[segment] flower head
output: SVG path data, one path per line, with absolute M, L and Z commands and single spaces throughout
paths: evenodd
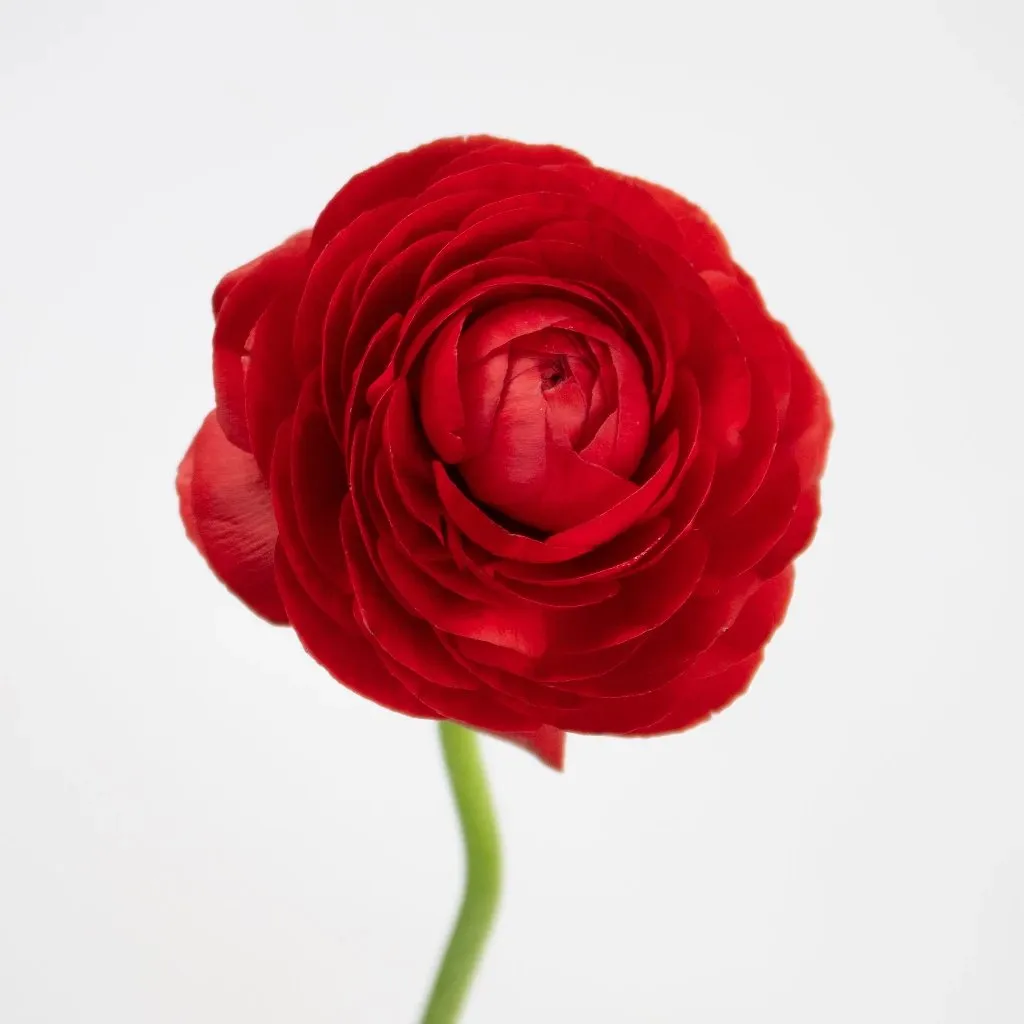
M 293 627 L 310 653 L 347 687 L 400 712 L 461 722 L 524 741 L 552 763 L 560 759 L 562 731 L 644 735 L 687 728 L 730 702 L 746 688 L 789 602 L 794 559 L 812 538 L 831 423 L 822 385 L 707 216 L 674 192 L 599 168 L 568 150 L 472 136 L 438 141 L 392 158 L 354 177 L 327 205 L 314 226 L 225 277 L 215 291 L 214 374 L 218 407 L 203 424 L 178 473 L 182 513 L 189 535 L 224 582 L 259 615 Z

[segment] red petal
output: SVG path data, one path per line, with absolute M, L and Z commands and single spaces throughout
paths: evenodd
M 800 499 L 798 471 L 792 459 L 780 454 L 775 458 L 762 486 L 750 501 L 734 516 L 721 522 L 710 517 L 706 525 L 712 533 L 712 553 L 708 566 L 708 575 L 720 579 L 738 576 L 754 566 L 775 546 L 788 530 Z
M 432 466 L 432 454 L 427 447 L 417 426 L 407 383 L 400 378 L 390 392 L 383 427 L 383 441 L 391 476 L 399 493 L 411 513 L 437 536 L 439 540 L 443 538 L 441 519 L 441 506 L 435 489 Z
M 212 305 L 215 318 L 219 318 L 223 304 L 234 288 L 268 260 L 273 261 L 282 256 L 306 251 L 311 231 L 301 231 L 289 237 L 278 246 L 225 274 L 215 288 L 212 297 Z
M 500 163 L 509 163 L 536 166 L 555 166 L 571 163 L 589 164 L 589 160 L 577 153 L 559 146 L 527 144 L 510 140 L 495 139 L 489 145 L 485 145 L 467 154 L 457 157 L 444 167 L 435 177 L 438 179 L 460 173 L 478 166 Z
M 471 303 L 481 311 L 502 302 L 537 294 L 563 296 L 571 293 L 594 301 L 594 297 L 584 289 L 569 285 L 556 279 L 537 276 L 535 265 L 518 258 L 495 258 L 481 261 L 461 268 L 419 295 L 404 316 L 396 364 L 401 375 L 407 375 L 445 322 L 459 310 Z
M 733 330 L 740 345 L 746 355 L 760 370 L 770 384 L 780 418 L 784 416 L 790 400 L 791 384 L 792 343 L 782 326 L 772 319 L 765 309 L 753 283 L 744 275 L 743 279 L 715 272 L 702 274 L 725 320 Z
M 561 652 L 583 651 L 608 648 L 634 639 L 659 628 L 680 610 L 692 594 L 699 580 L 708 555 L 707 543 L 699 533 L 693 532 L 677 540 L 659 559 L 644 570 L 622 579 L 619 596 L 605 604 L 559 613 L 553 620 L 553 632 Z
M 412 614 L 395 599 L 381 580 L 366 550 L 351 498 L 347 498 L 342 506 L 341 523 L 343 543 L 356 599 L 356 609 L 366 631 L 386 654 L 427 683 L 442 688 L 477 691 L 482 687 L 480 681 L 453 659 L 448 651 L 441 645 L 433 628 L 422 619 Z M 441 714 L 448 714 L 443 708 L 436 708 Z
M 697 271 L 712 270 L 730 271 L 733 265 L 728 246 L 723 236 L 709 216 L 694 204 L 666 188 L 647 182 L 638 182 L 651 193 L 672 216 L 679 227 L 682 240 L 681 252 Z
M 653 304 L 641 286 L 646 277 L 634 261 L 631 265 L 609 263 L 604 249 L 613 247 L 606 237 L 601 245 L 595 245 L 595 240 L 602 237 L 593 224 L 569 224 L 559 221 L 546 224 L 527 240 L 503 247 L 494 255 L 527 257 L 540 265 L 541 272 L 553 278 L 581 282 L 597 298 L 625 337 L 633 339 L 633 350 L 647 367 L 654 384 L 652 390 L 657 397 L 654 408 L 659 416 L 665 405 L 664 388 L 670 387 L 671 375 L 664 372 L 663 355 L 671 347 L 664 335 L 669 330 L 684 337 L 681 309 L 669 310 L 665 303 Z M 678 308 L 679 304 L 674 298 L 671 304 Z
M 403 664 L 392 659 L 383 651 L 382 656 L 392 673 L 412 692 L 439 717 L 449 719 L 473 728 L 501 734 L 526 732 L 536 728 L 536 716 L 511 710 L 506 704 L 485 691 L 477 692 L 455 689 L 431 683 Z
M 689 671 L 695 677 L 719 674 L 737 663 L 757 654 L 767 643 L 784 618 L 792 593 L 795 572 L 791 566 L 787 570 L 762 584 L 747 600 L 737 618 L 722 634 L 694 663 Z
M 678 223 L 659 200 L 652 195 L 646 184 L 601 168 L 581 165 L 568 165 L 558 169 L 560 176 L 582 187 L 589 201 L 616 217 L 638 234 L 677 253 L 681 251 L 683 237 Z
M 211 568 L 230 590 L 255 612 L 270 621 L 280 624 L 288 621 L 274 580 L 273 561 L 278 532 L 271 505 L 270 494 L 253 457 L 230 443 L 219 426 L 215 412 L 211 412 L 198 432 L 179 469 L 177 483 L 181 510 L 187 533 L 203 554 Z
M 478 601 L 471 601 L 450 590 L 442 588 L 402 556 L 394 543 L 381 537 L 378 541 L 378 554 L 383 569 L 396 591 L 416 615 L 429 622 L 438 630 L 512 650 L 529 657 L 539 657 L 548 645 L 545 615 L 541 609 L 525 605 L 498 607 Z
M 469 311 L 465 308 L 447 321 L 429 347 L 424 361 L 422 385 L 420 389 L 420 415 L 424 432 L 434 451 L 446 462 L 457 464 L 465 455 L 465 444 L 462 437 L 465 425 L 465 419 L 459 377 L 459 347 L 462 328 Z
M 409 200 L 399 199 L 358 216 L 324 248 L 318 252 L 307 278 L 298 310 L 294 341 L 296 371 L 303 376 L 323 364 L 324 337 L 329 308 L 333 306 L 333 317 L 341 320 L 340 335 L 344 336 L 353 311 L 352 300 L 367 254 L 380 239 L 409 209 Z
M 792 343 L 792 390 L 788 412 L 780 434 L 780 444 L 789 443 L 798 466 L 802 487 L 817 483 L 823 472 L 832 430 L 832 421 L 828 398 L 820 381 L 814 373 L 800 349 Z
M 587 700 L 577 708 L 549 709 L 545 710 L 545 717 L 550 723 L 568 731 L 589 734 L 623 735 L 648 729 L 671 713 L 678 700 L 676 692 L 672 685 L 666 685 L 657 689 L 628 696 L 613 696 Z
M 354 176 L 329 202 L 318 219 L 314 229 L 313 240 L 314 247 L 319 250 L 361 213 L 396 198 L 417 195 L 444 166 L 459 156 L 497 141 L 485 136 L 440 139 L 406 152 L 397 154 Z
M 373 645 L 357 627 L 353 618 L 343 621 L 329 616 L 309 597 L 282 552 L 277 561 L 277 579 L 292 624 L 305 649 L 337 680 L 361 695 L 393 710 L 418 717 L 437 718 L 436 714 L 420 702 L 390 673 Z
M 276 560 L 286 557 L 293 573 L 309 595 L 327 615 L 345 623 L 352 618 L 352 589 L 339 538 L 332 548 L 318 550 L 316 557 L 307 549 L 299 524 L 294 500 L 293 473 L 291 458 L 294 416 L 282 424 L 275 447 L 271 471 L 271 492 L 275 514 L 279 528 L 278 546 Z
M 367 343 L 362 357 L 352 374 L 351 379 L 341 386 L 339 377 L 332 389 L 325 388 L 325 403 L 333 396 L 335 401 L 332 425 L 343 449 L 351 452 L 355 435 L 366 420 L 366 414 L 379 415 L 378 409 L 383 398 L 388 395 L 394 382 L 393 361 L 396 341 L 399 335 L 402 319 L 401 314 L 395 313 L 385 321 Z
M 765 579 L 774 576 L 797 557 L 810 543 L 815 533 L 820 512 L 819 488 L 815 487 L 810 491 L 802 495 L 785 534 L 778 542 L 756 566 L 757 573 Z
M 303 387 L 291 425 L 289 486 L 295 524 L 302 542 L 322 571 L 331 578 L 344 578 L 345 563 L 338 534 L 338 522 L 342 500 L 348 491 L 344 463 L 321 404 L 319 383 L 315 375 L 308 378 Z
M 385 265 L 411 245 L 423 237 L 443 231 L 455 232 L 466 215 L 488 200 L 487 193 L 479 190 L 442 197 L 432 201 L 424 201 L 422 197 L 407 201 L 410 205 L 407 213 L 393 225 L 374 247 L 367 260 L 361 278 L 356 287 L 356 296 L 360 299 L 368 284 Z
M 655 723 L 635 730 L 635 735 L 655 735 L 684 730 L 704 721 L 713 714 L 724 709 L 746 691 L 762 659 L 762 653 L 757 654 L 717 675 L 695 680 L 685 679 L 678 684 L 675 707 L 665 716 Z
M 253 343 L 252 332 L 261 315 L 287 285 L 304 271 L 310 232 L 302 232 L 293 236 L 274 249 L 227 276 L 215 292 L 216 324 L 213 337 L 213 367 L 218 419 L 227 438 L 235 445 L 247 451 L 251 449 L 245 406 L 245 377 L 249 351 Z
M 654 550 L 666 535 L 670 524 L 666 518 L 644 520 L 596 550 L 571 561 L 552 564 L 517 562 L 499 562 L 494 569 L 502 577 L 527 583 L 536 583 L 541 589 L 562 588 L 570 589 L 582 584 L 617 578 L 626 574 Z
M 727 454 L 733 452 L 738 444 L 740 432 L 749 419 L 751 403 L 751 382 L 748 362 L 731 328 L 715 313 L 701 317 L 701 323 L 694 328 L 693 344 L 685 360 L 695 376 L 701 396 L 701 433 Z
M 661 453 L 661 461 L 656 471 L 647 481 L 621 501 L 590 521 L 555 534 L 542 541 L 520 534 L 511 533 L 492 519 L 463 493 L 451 479 L 442 463 L 436 461 L 433 465 L 435 481 L 441 502 L 451 521 L 476 544 L 499 557 L 537 563 L 559 562 L 578 557 L 612 539 L 641 518 L 661 493 L 676 464 L 678 441 L 673 434 Z
M 362 358 L 365 347 L 375 332 L 394 314 L 405 315 L 416 298 L 420 278 L 424 268 L 451 235 L 451 231 L 439 231 L 422 237 L 410 243 L 377 271 L 366 283 L 344 340 L 345 354 L 342 365 L 343 380 L 347 382 L 352 371 Z
M 529 435 L 522 425 L 512 420 L 514 394 L 510 394 L 498 418 L 492 449 L 482 457 L 464 462 L 460 468 L 467 485 L 476 498 L 500 510 L 517 522 L 550 533 L 567 530 L 590 521 L 626 500 L 639 489 L 637 485 L 600 466 L 588 462 L 571 450 L 556 444 L 528 445 Z
M 564 731 L 551 726 L 542 726 L 532 732 L 493 734 L 501 738 L 513 742 L 534 754 L 546 765 L 561 772 L 564 768 L 565 745 L 566 735 Z
M 778 413 L 770 388 L 762 374 L 758 372 L 751 375 L 751 405 L 749 419 L 740 434 L 737 447 L 732 459 L 719 464 L 714 484 L 708 499 L 708 507 L 715 515 L 728 516 L 737 512 L 751 499 L 764 480 L 775 452 L 778 433 Z
M 274 444 L 280 424 L 294 409 L 300 388 L 292 364 L 292 338 L 295 319 L 297 295 L 284 293 L 274 300 L 258 321 L 252 335 L 253 341 L 248 370 L 245 376 L 245 410 L 252 451 L 265 479 L 269 479 Z

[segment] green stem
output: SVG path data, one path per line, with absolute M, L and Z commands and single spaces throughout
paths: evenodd
M 474 731 L 451 722 L 440 722 L 440 733 L 445 762 L 463 833 L 466 863 L 466 882 L 461 906 L 421 1024 L 453 1024 L 458 1018 L 493 922 L 498 903 L 501 877 L 500 844 L 496 821 L 477 738 Z

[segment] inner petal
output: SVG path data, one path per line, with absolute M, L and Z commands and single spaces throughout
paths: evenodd
M 500 322 L 505 333 L 481 331 L 480 320 L 471 326 L 458 344 L 458 400 L 464 409 L 463 455 L 456 459 L 464 485 L 473 498 L 519 523 L 547 533 L 567 529 L 598 515 L 636 489 L 630 479 L 646 447 L 650 418 L 649 400 L 640 362 L 625 340 L 604 330 L 600 340 L 574 328 L 571 307 L 566 316 L 543 325 L 523 315 L 519 320 L 523 333 L 509 337 L 507 318 Z

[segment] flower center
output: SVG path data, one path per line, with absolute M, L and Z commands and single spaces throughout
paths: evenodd
M 650 423 L 650 398 L 638 354 L 616 330 L 594 314 L 562 300 L 541 299 L 516 302 L 495 308 L 435 341 L 427 357 L 421 387 L 421 415 L 429 441 L 446 462 L 457 466 L 466 489 L 480 504 L 534 530 L 556 533 L 593 518 L 637 488 L 631 479 L 646 448 Z
M 548 359 L 541 369 L 541 386 L 544 391 L 552 390 L 572 376 L 564 356 L 557 356 Z

